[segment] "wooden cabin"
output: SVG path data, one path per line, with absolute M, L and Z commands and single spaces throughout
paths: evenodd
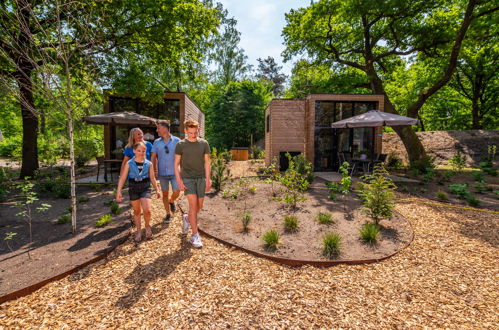
M 270 165 L 272 161 L 277 161 L 283 171 L 287 166 L 287 160 L 284 153 L 289 152 L 292 156 L 302 154 L 314 165 L 314 171 L 334 171 L 339 168 L 339 153 L 348 154 L 353 157 L 363 154 L 373 155 L 381 153 L 382 127 L 376 127 L 335 129 L 331 128 L 331 123 L 341 120 L 375 109 L 384 111 L 384 96 L 379 94 L 311 94 L 303 99 L 273 99 L 265 110 L 265 165 Z
M 152 105 L 145 101 L 138 98 L 134 98 L 106 93 L 104 107 L 104 113 L 130 111 L 158 119 L 163 119 L 170 120 L 171 126 L 171 134 L 177 136 L 182 139 L 184 138 L 184 129 L 183 124 L 184 120 L 189 119 L 197 120 L 200 125 L 200 137 L 205 137 L 205 115 L 196 105 L 185 92 L 165 92 L 162 103 Z M 105 159 L 120 159 L 122 156 L 122 149 L 126 145 L 130 129 L 139 125 L 107 125 L 104 127 L 105 155 Z M 155 126 L 139 126 L 144 132 L 144 138 L 152 143 L 158 136 Z

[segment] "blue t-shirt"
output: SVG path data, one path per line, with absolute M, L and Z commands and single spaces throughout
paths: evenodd
M 149 160 L 151 159 L 151 153 L 153 145 L 149 142 L 147 141 L 145 142 L 146 146 L 146 159 Z M 130 158 L 130 159 L 134 157 L 135 155 L 133 151 L 133 147 L 126 147 L 123 152 L 124 156 L 126 156 Z
M 152 152 L 156 153 L 158 160 L 158 176 L 171 176 L 175 175 L 174 172 L 175 148 L 180 139 L 176 136 L 170 135 L 169 139 L 166 143 L 162 137 L 155 140 L 153 145 Z

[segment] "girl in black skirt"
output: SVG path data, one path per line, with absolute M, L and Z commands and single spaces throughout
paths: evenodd
M 145 143 L 141 141 L 133 145 L 133 151 L 135 156 L 126 163 L 119 181 L 117 189 L 116 198 L 117 202 L 121 202 L 123 198 L 121 192 L 126 179 L 128 176 L 129 195 L 134 214 L 134 219 L 136 230 L 135 241 L 140 242 L 142 237 L 141 228 L 141 213 L 143 213 L 145 222 L 145 234 L 146 238 L 152 237 L 152 233 L 150 225 L 151 211 L 151 181 L 156 191 L 157 197 L 161 199 L 161 194 L 157 184 L 152 163 L 146 159 L 146 147 Z

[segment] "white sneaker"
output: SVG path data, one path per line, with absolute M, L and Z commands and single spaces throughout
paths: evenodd
M 203 244 L 202 245 L 201 236 L 200 238 L 199 234 L 193 234 L 190 239 L 190 243 L 196 248 L 202 248 Z
M 188 218 L 188 214 L 184 214 L 182 217 L 182 234 L 184 234 L 184 235 L 188 233 L 190 225 Z

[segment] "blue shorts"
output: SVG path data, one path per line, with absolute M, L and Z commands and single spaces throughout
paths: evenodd
M 173 191 L 179 190 L 176 179 L 174 175 L 170 176 L 159 176 L 159 179 L 161 186 L 162 191 L 168 191 L 170 183 Z

